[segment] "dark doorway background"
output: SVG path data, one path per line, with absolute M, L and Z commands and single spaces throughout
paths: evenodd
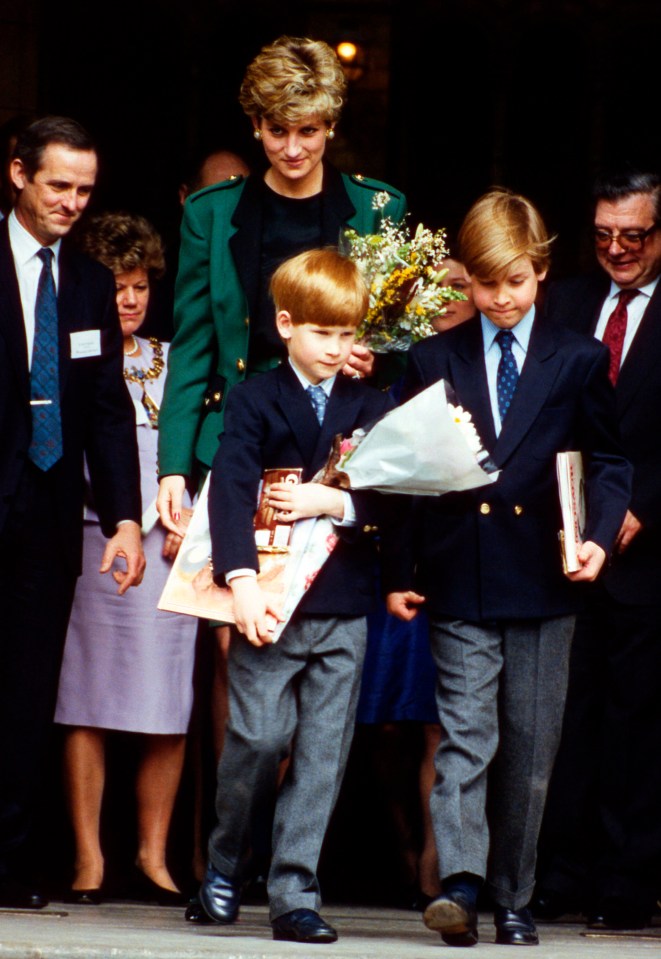
M 658 120 L 661 7 L 657 0 L 432 0 L 129 0 L 91 6 L 86 0 L 26 0 L 29 16 L 1 0 L 0 29 L 18 23 L 29 47 L 21 61 L 34 66 L 23 99 L 6 92 L 0 99 L 3 120 L 20 99 L 21 110 L 77 117 L 98 139 L 102 161 L 101 176 L 93 203 L 95 209 L 126 209 L 147 215 L 175 248 L 180 214 L 177 189 L 192 159 L 207 150 L 222 147 L 240 152 L 257 171 L 262 158 L 236 99 L 245 66 L 263 44 L 284 33 L 358 42 L 365 51 L 364 72 L 353 84 L 331 156 L 341 169 L 386 179 L 408 194 L 413 221 L 449 228 L 451 236 L 470 203 L 493 183 L 523 192 L 538 204 L 557 239 L 554 251 L 554 275 L 590 267 L 591 252 L 584 228 L 590 179 L 601 166 L 627 158 L 651 166 L 660 165 L 661 127 Z M 328 887 L 337 898 L 366 896 L 367 882 L 374 897 L 384 896 L 400 866 L 393 857 L 394 840 L 378 783 L 371 776 L 371 729 L 359 731 L 346 785 L 325 856 Z M 51 853 L 48 871 L 54 884 L 66 883 L 71 854 L 59 786 L 60 751 L 55 747 L 40 823 Z M 133 831 L 125 826 L 132 805 L 130 751 L 121 743 L 118 763 L 124 771 L 123 800 L 111 794 L 108 805 L 115 808 L 109 835 L 130 864 Z M 184 795 L 173 830 L 180 867 L 190 859 L 190 796 Z M 404 734 L 401 763 L 417 762 L 416 730 Z M 0 93 L 16 84 L 0 61 Z M 346 888 L 346 874 L 356 877 L 351 888 Z
M 340 168 L 387 179 L 408 194 L 414 220 L 453 229 L 474 198 L 495 182 L 520 190 L 537 202 L 558 238 L 554 269 L 560 273 L 590 263 L 581 230 L 590 178 L 601 165 L 625 157 L 657 164 L 661 148 L 661 128 L 657 122 L 660 4 L 650 0 L 503 0 L 290 0 L 286 3 L 245 0 L 125 0 L 94 8 L 94 21 L 101 17 L 101 30 L 92 24 L 89 4 L 80 0 L 66 0 L 58 5 L 42 4 L 38 28 L 39 110 L 75 115 L 99 137 L 104 171 L 95 200 L 97 207 L 123 207 L 145 213 L 170 237 L 178 223 L 177 186 L 190 159 L 205 148 L 231 147 L 259 165 L 247 122 L 237 105 L 237 91 L 246 64 L 264 43 L 283 33 L 359 41 L 366 53 L 364 74 L 353 83 L 333 155 Z

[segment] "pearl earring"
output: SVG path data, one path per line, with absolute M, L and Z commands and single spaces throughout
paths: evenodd
M 326 138 L 330 140 L 334 139 L 335 136 L 335 132 L 333 128 L 331 128 L 326 130 Z
M 262 135 L 261 130 L 257 129 L 255 129 L 253 133 L 253 136 L 255 140 L 261 141 L 262 139 Z

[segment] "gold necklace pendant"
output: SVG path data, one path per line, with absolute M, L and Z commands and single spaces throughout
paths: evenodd
M 159 377 L 164 367 L 162 343 L 156 337 L 150 337 L 149 342 L 154 354 L 151 365 L 147 369 L 135 367 L 125 368 L 123 374 L 127 381 L 138 383 L 142 388 L 141 402 L 147 414 L 152 429 L 158 429 L 158 421 L 159 407 L 156 403 L 146 392 L 146 383 Z

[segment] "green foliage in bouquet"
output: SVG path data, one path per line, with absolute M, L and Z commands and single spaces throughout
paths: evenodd
M 419 224 L 412 238 L 407 224 L 394 224 L 387 216 L 382 222 L 379 233 L 360 236 L 353 230 L 345 231 L 342 251 L 358 264 L 370 288 L 369 310 L 358 332 L 358 338 L 375 352 L 405 351 L 414 343 L 433 334 L 432 319 L 444 313 L 447 302 L 466 299 L 465 295 L 443 284 L 448 269 L 438 269 L 439 262 L 449 254 L 445 244 L 445 230 L 434 232 Z M 390 197 L 383 192 L 375 195 L 372 206 L 381 210 Z

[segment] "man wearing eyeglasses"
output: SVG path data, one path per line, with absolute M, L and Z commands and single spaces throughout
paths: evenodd
M 545 311 L 550 318 L 601 338 L 611 349 L 610 377 L 616 389 L 620 433 L 625 451 L 634 466 L 633 496 L 607 571 L 587 592 L 587 612 L 578 624 L 574 640 L 563 738 L 549 795 L 543 836 L 541 877 L 535 904 L 538 918 L 554 918 L 567 911 L 584 911 L 589 927 L 613 929 L 640 928 L 648 924 L 661 888 L 661 509 L 661 175 L 630 171 L 598 181 L 594 193 L 594 243 L 602 275 L 559 282 L 550 288 Z

